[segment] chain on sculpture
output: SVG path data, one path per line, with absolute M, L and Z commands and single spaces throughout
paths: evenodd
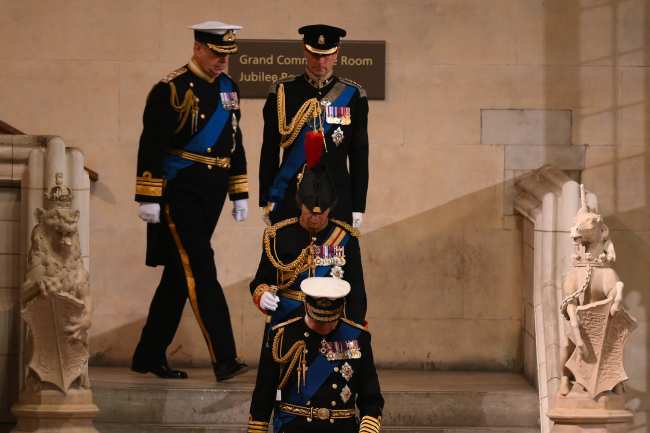
M 623 309 L 622 302 L 624 284 L 612 266 L 616 259 L 614 246 L 609 237 L 609 230 L 599 213 L 588 207 L 583 186 L 581 186 L 581 207 L 577 213 L 575 226 L 570 230 L 576 249 L 572 265 L 568 272 L 563 285 L 564 298 L 561 307 L 561 311 L 566 327 L 567 341 L 561 345 L 561 364 L 564 368 L 559 391 L 560 395 L 565 396 L 573 389 L 586 391 L 592 399 L 604 392 L 611 391 L 620 394 L 623 390 L 622 385 L 627 379 L 623 363 L 624 346 L 629 335 L 637 326 L 636 320 Z

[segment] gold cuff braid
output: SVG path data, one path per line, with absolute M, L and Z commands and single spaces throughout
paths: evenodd
M 268 422 L 260 421 L 256 421 L 249 417 L 247 429 L 247 433 L 267 433 L 269 424 Z
M 264 292 L 268 291 L 272 291 L 271 287 L 269 285 L 265 284 L 261 284 L 257 286 L 252 295 L 252 299 L 254 304 L 263 312 L 266 313 L 261 307 L 260 305 L 260 301 L 262 296 Z
M 360 424 L 359 433 L 379 433 L 381 428 L 381 417 L 376 418 L 371 416 L 363 416 Z

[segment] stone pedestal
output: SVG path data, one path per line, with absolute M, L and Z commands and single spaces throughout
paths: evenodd
M 88 390 L 70 390 L 66 395 L 57 390 L 47 389 L 23 394 L 17 404 L 12 407 L 12 411 L 18 419 L 18 423 L 12 433 L 31 433 L 35 432 L 44 433 L 98 433 L 93 424 L 93 420 L 98 412 L 97 406 L 93 403 L 92 392 Z
M 554 408 L 548 412 L 548 417 L 555 423 L 551 433 L 627 433 L 634 415 L 624 407 L 624 398 L 611 392 L 604 393 L 595 400 L 583 391 L 572 390 L 567 396 L 558 396 L 555 400 Z

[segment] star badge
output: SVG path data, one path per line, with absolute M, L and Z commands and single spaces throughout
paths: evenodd
M 340 394 L 341 400 L 344 402 L 342 403 L 347 403 L 350 399 L 352 395 L 352 393 L 350 389 L 347 385 L 345 385 L 342 390 Z
M 341 368 L 340 367 L 341 374 L 346 381 L 349 381 L 353 374 L 353 370 L 349 363 L 345 362 Z
M 338 146 L 343 142 L 344 136 L 343 130 L 339 126 L 332 134 L 332 139 L 336 146 Z

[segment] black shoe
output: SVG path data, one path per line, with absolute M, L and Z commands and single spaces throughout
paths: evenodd
M 228 363 L 222 364 L 213 364 L 213 368 L 216 378 L 218 382 L 224 381 L 238 375 L 242 374 L 247 371 L 248 371 L 249 367 L 244 363 L 237 359 L 236 359 Z
M 131 367 L 132 371 L 144 374 L 148 373 L 152 373 L 158 377 L 166 379 L 186 379 L 189 377 L 185 371 L 172 369 L 165 363 L 157 365 L 147 365 L 139 363 L 134 362 Z

